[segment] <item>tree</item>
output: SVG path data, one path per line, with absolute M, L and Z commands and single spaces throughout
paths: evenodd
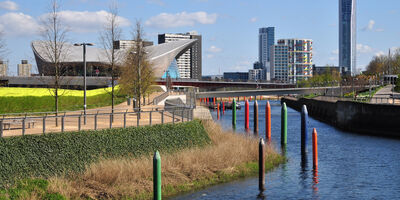
M 0 30 L 0 60 L 3 60 L 7 50 L 5 41 L 4 40 L 4 34 L 2 30 Z
M 109 7 L 109 14 L 107 17 L 107 21 L 102 32 L 100 34 L 100 40 L 105 51 L 106 56 L 109 62 L 111 71 L 111 95 L 112 109 L 112 113 L 114 113 L 115 88 L 115 80 L 118 76 L 117 62 L 121 56 L 119 51 L 114 48 L 114 42 L 120 40 L 121 35 L 122 31 L 119 25 L 118 18 L 118 7 L 116 1 L 112 1 Z
M 66 57 L 68 53 L 68 49 L 65 47 L 67 30 L 66 26 L 62 22 L 60 18 L 59 12 L 60 8 L 59 4 L 57 0 L 52 0 L 51 3 L 50 12 L 42 19 L 41 24 L 41 35 L 43 40 L 41 43 L 44 54 L 50 61 L 50 65 L 45 66 L 45 71 L 52 75 L 52 80 L 48 82 L 48 87 L 51 95 L 54 97 L 55 104 L 55 108 L 56 116 L 59 111 L 59 96 L 63 95 L 60 91 L 62 80 L 65 76 L 67 72 L 67 66 L 61 63 Z M 56 126 L 58 125 L 58 121 L 56 117 Z
M 143 30 L 140 22 L 137 20 L 133 35 L 135 42 L 134 46 L 127 52 L 125 56 L 125 60 L 123 66 L 121 70 L 122 71 L 120 79 L 121 90 L 130 95 L 135 96 L 138 101 L 140 110 L 141 106 L 141 99 L 143 94 L 145 94 L 153 83 L 155 78 L 154 78 L 152 65 L 149 61 L 144 46 L 143 34 Z

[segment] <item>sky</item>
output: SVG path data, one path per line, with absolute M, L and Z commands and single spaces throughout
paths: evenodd
M 120 25 L 123 30 L 123 39 L 132 39 L 131 33 L 136 20 L 140 20 L 144 27 L 145 38 L 157 44 L 157 35 L 163 33 L 183 33 L 195 31 L 202 35 L 203 75 L 212 75 L 221 74 L 226 71 L 248 71 L 254 62 L 258 60 L 258 28 L 275 26 L 275 40 L 287 38 L 305 38 L 313 40 L 313 61 L 317 66 L 326 65 L 338 65 L 338 0 L 232 0 L 118 0 L 119 16 Z M 357 67 L 363 69 L 375 55 L 387 54 L 388 50 L 400 47 L 400 0 L 357 0 Z M 30 44 L 34 40 L 41 39 L 38 29 L 42 17 L 49 12 L 50 0 L 0 0 L 0 28 L 4 33 L 4 37 L 8 50 L 3 60 L 9 61 L 9 75 L 16 75 L 17 65 L 23 60 L 28 60 L 37 72 L 34 58 Z M 69 43 L 86 42 L 92 42 L 101 47 L 99 33 L 104 27 L 110 0 L 60 0 L 60 6 L 62 20 L 69 30 L 67 38 Z

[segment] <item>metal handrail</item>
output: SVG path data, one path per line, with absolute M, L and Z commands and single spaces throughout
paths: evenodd
M 60 132 L 64 132 L 65 124 L 65 119 L 70 118 L 78 118 L 78 131 L 80 131 L 82 123 L 80 119 L 84 116 L 88 117 L 92 116 L 94 120 L 94 126 L 93 130 L 97 130 L 98 116 L 110 116 L 109 121 L 109 128 L 112 128 L 113 123 L 113 119 L 115 115 L 123 115 L 123 127 L 126 128 L 127 122 L 127 114 L 133 114 L 137 116 L 140 116 L 140 114 L 149 113 L 149 125 L 154 124 L 152 118 L 152 113 L 156 112 L 161 115 L 161 123 L 164 124 L 164 115 L 172 117 L 172 123 L 175 123 L 176 120 L 180 121 L 175 114 L 182 113 L 181 117 L 180 115 L 181 122 L 193 120 L 193 108 L 188 106 L 176 106 L 169 110 L 160 109 L 145 111 L 130 111 L 126 108 L 124 112 L 90 113 L 86 113 L 86 116 L 82 112 L 79 114 L 69 114 L 65 113 L 62 115 L 54 115 L 34 116 L 30 116 L 26 115 L 22 117 L 0 118 L 0 137 L 2 137 L 4 132 L 5 122 L 18 120 L 18 123 L 22 123 L 22 135 L 25 135 L 25 131 L 26 129 L 25 125 L 28 121 L 28 126 L 32 121 L 29 120 L 42 119 L 43 129 L 42 133 L 45 134 L 46 132 L 46 119 L 56 119 L 61 118 L 61 128 Z M 140 117 L 137 118 L 137 125 L 139 126 Z M 36 121 L 36 122 L 40 123 L 40 120 Z M 9 124 L 10 129 L 11 124 Z

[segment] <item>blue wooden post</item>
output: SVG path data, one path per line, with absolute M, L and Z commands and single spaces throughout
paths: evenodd
M 307 148 L 307 129 L 308 117 L 308 113 L 306 105 L 304 105 L 302 106 L 301 117 L 301 152 L 303 153 L 307 151 L 306 146 Z

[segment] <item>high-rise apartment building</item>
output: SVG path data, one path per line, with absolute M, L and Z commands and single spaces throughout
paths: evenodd
M 289 54 L 287 45 L 273 45 L 270 50 L 271 50 L 271 61 L 270 59 L 271 67 L 271 78 L 278 81 L 283 82 L 289 82 L 288 69 Z
M 178 57 L 176 59 L 179 73 L 179 77 L 183 79 L 196 79 L 200 80 L 202 76 L 202 36 L 194 32 L 189 33 L 165 34 L 158 34 L 158 44 L 166 43 L 174 41 L 192 39 L 197 39 L 196 43 L 189 49 L 184 53 Z
M 279 45 L 273 45 L 271 48 L 271 52 L 272 60 L 271 65 L 272 77 L 277 80 L 283 81 L 284 82 L 295 83 L 298 81 L 312 77 L 312 40 L 308 39 L 281 39 L 276 43 Z
M 26 60 L 22 60 L 20 65 L 19 63 L 18 66 L 18 76 L 31 76 L 31 71 L 32 65 L 27 63 L 29 62 Z
M 266 70 L 266 78 L 269 82 L 270 78 L 270 48 L 275 42 L 275 28 L 273 27 L 265 27 L 259 29 L 259 62 L 263 65 Z
M 356 71 L 356 0 L 339 0 L 339 66 L 341 69 L 341 73 L 345 75 L 354 75 Z
M 0 76 L 7 76 L 7 71 L 8 67 L 6 63 L 4 61 L 0 60 Z

